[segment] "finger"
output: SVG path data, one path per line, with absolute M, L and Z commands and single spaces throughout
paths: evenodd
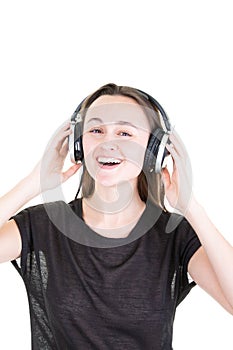
M 175 143 L 169 143 L 171 144 L 167 144 L 166 147 L 170 154 L 172 158 L 174 164 L 173 168 L 176 167 L 182 168 L 183 166 L 187 167 L 188 164 L 190 164 L 189 156 L 188 155 L 184 150 L 180 151 L 177 151 L 177 147 L 173 144 Z
M 170 186 L 171 182 L 170 176 L 169 172 L 167 168 L 163 168 L 162 173 L 162 180 L 164 184 L 165 190 Z
M 68 121 L 64 122 L 64 123 L 61 127 L 61 129 L 65 130 L 70 129 L 71 121 L 66 122 Z
M 183 156 L 187 156 L 187 151 L 183 142 L 181 138 L 175 130 L 173 128 L 172 132 L 169 137 L 170 140 L 177 152 L 181 157 Z
M 173 159 L 177 159 L 178 160 L 179 155 L 173 143 L 168 144 L 167 142 L 166 147 Z
M 54 147 L 59 151 L 60 151 L 63 145 L 66 140 L 68 141 L 68 137 L 72 132 L 72 130 L 70 129 L 66 129 L 68 130 L 64 130 L 60 133 L 59 134 L 56 140 L 55 139 Z
M 56 149 L 59 151 L 66 137 L 72 132 L 71 129 L 67 129 L 68 125 L 66 123 L 66 126 L 60 127 L 52 137 L 49 141 L 46 147 L 46 149 Z
M 66 136 L 66 138 L 63 143 L 61 148 L 60 149 L 59 153 L 60 153 L 61 156 L 65 158 L 68 152 L 69 148 L 68 138 Z
M 64 124 L 62 124 L 58 127 L 57 132 L 59 132 L 61 130 L 65 130 L 70 128 L 71 122 L 70 120 L 67 120 L 62 123 Z
M 79 170 L 82 165 L 82 163 L 77 163 L 79 164 L 76 164 L 70 167 L 69 169 L 62 173 L 62 182 L 65 182 L 67 180 Z

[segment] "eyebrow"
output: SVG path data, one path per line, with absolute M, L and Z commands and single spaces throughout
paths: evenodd
M 125 121 L 117 121 L 116 124 L 121 125 L 127 125 L 132 127 L 136 129 L 138 128 L 133 124 L 129 122 Z M 87 124 L 91 122 L 96 121 L 104 124 L 103 120 L 101 118 L 95 117 L 96 118 L 91 118 L 91 119 L 87 121 Z

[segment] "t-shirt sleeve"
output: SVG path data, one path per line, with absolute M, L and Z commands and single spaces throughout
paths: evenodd
M 21 211 L 17 214 L 11 218 L 15 221 L 18 227 L 19 231 L 21 237 L 22 245 L 20 260 L 20 266 L 17 261 L 18 260 L 12 260 L 11 262 L 13 265 L 15 267 L 22 277 L 25 273 L 26 265 L 27 255 L 33 251 L 33 239 L 31 227 L 31 223 L 30 212 L 32 211 L 39 210 L 40 206 L 39 204 L 38 206 L 36 206 L 30 207 Z
M 186 219 L 184 218 L 181 222 L 177 229 L 178 231 L 177 237 L 179 249 L 179 266 L 180 280 L 178 300 L 177 305 L 185 298 L 190 291 L 196 284 L 193 280 L 190 283 L 188 272 L 188 265 L 191 258 L 200 247 L 201 243 L 197 235 L 192 227 Z
M 20 261 L 20 267 L 15 259 L 11 261 L 11 262 L 23 278 L 27 272 L 29 275 L 32 270 L 32 265 L 35 261 L 40 267 L 40 255 L 42 251 L 45 254 L 49 254 L 49 250 L 53 248 L 57 235 L 56 234 L 59 230 L 63 230 L 67 229 L 69 220 L 69 207 L 64 201 L 57 201 L 55 202 L 40 204 L 26 208 L 11 218 L 14 219 L 18 227 L 21 236 L 22 246 Z

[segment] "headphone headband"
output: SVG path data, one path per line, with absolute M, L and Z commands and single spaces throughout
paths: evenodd
M 167 115 L 165 111 L 159 102 L 153 97 L 147 93 L 139 89 L 134 89 L 137 91 L 145 97 L 150 103 L 154 104 L 157 109 L 161 115 L 167 132 L 171 132 L 171 126 Z M 85 97 L 78 106 L 74 112 L 71 117 L 71 121 L 78 122 L 76 119 L 77 116 L 81 108 L 83 103 L 86 99 Z
M 171 131 L 171 126 L 167 115 L 165 111 L 159 102 L 153 97 L 147 93 L 139 89 L 135 89 L 139 92 L 148 100 L 153 104 L 154 104 L 161 115 L 166 128 L 166 131 L 169 132 Z

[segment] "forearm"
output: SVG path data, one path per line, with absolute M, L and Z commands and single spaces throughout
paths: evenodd
M 39 194 L 39 191 L 38 186 L 36 186 L 33 179 L 29 176 L 23 179 L 11 190 L 3 196 L 0 199 L 0 228 L 9 220 L 12 215 L 13 215 L 23 206 L 29 201 L 35 197 Z
M 188 210 L 185 215 L 186 218 L 189 222 L 197 234 L 199 238 L 217 277 L 217 278 L 226 298 L 233 307 L 233 248 L 227 240 L 223 237 L 210 220 L 202 206 L 193 199 L 192 199 Z

